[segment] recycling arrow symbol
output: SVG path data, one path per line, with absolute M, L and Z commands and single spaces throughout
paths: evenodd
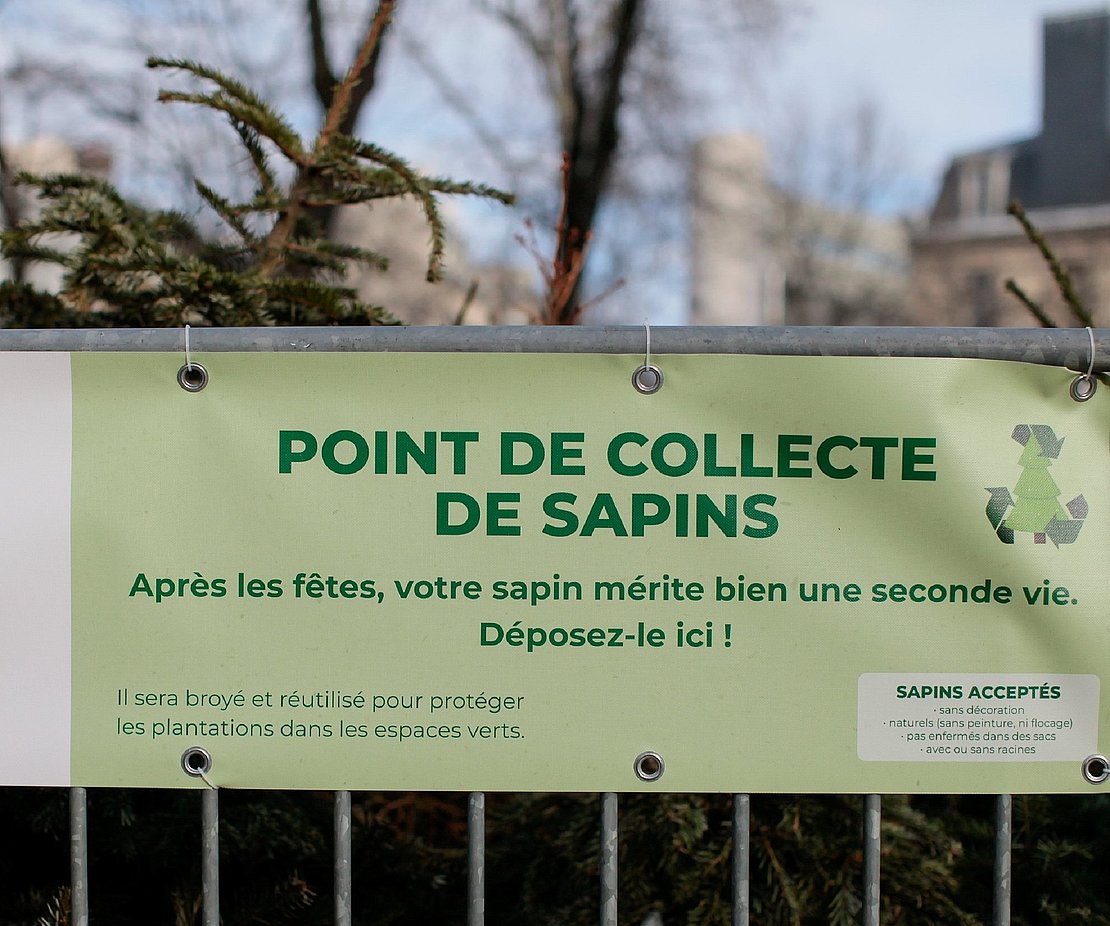
M 1014 543 L 1014 530 L 1004 527 L 1002 523 L 1008 510 L 1012 507 L 1014 503 L 1009 489 L 1005 487 L 992 487 L 987 489 L 991 493 L 991 497 L 986 506 L 986 516 L 1002 542 L 1009 544 Z
M 1003 486 L 987 487 L 990 496 L 984 513 L 1000 541 L 1007 544 L 1013 544 L 1017 533 L 1032 534 L 1034 543 L 1043 544 L 1050 540 L 1056 548 L 1076 541 L 1089 514 L 1089 506 L 1084 496 L 1078 495 L 1066 504 L 1066 510 L 1058 501 L 1061 491 L 1050 472 L 1051 466 L 1060 456 L 1065 438 L 1058 438 L 1050 426 L 1042 424 L 1019 424 L 1012 429 L 1011 438 L 1024 448 L 1018 461 L 1023 473 L 1013 489 Z

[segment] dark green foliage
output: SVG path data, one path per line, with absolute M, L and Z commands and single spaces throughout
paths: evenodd
M 224 791 L 220 791 L 222 916 L 225 926 L 325 926 L 332 917 L 332 794 L 325 792 Z M 600 802 L 595 794 L 489 794 L 488 802 L 487 921 L 505 926 L 588 926 L 598 921 Z M 353 800 L 354 922 L 397 926 L 466 921 L 466 794 L 355 794 Z M 142 926 L 154 922 L 185 926 L 199 921 L 200 797 L 196 792 L 98 790 L 89 791 L 90 879 L 93 917 L 107 926 Z M 732 802 L 728 795 L 620 795 L 620 922 L 637 925 L 656 911 L 667 926 L 727 926 L 731 916 Z M 860 923 L 862 898 L 862 796 L 752 796 L 751 922 L 765 926 L 834 926 Z M 882 924 L 969 926 L 991 923 L 994 844 L 994 797 L 885 797 L 883 801 L 882 858 Z M 1110 846 L 1110 797 L 1020 796 L 1014 798 L 1013 923 L 1017 926 L 1110 926 L 1110 906 L 1103 868 Z M 5 820 L 5 839 L 0 842 L 0 925 L 33 923 L 53 905 L 65 910 L 68 834 L 67 792 L 44 789 L 0 790 L 0 819 Z
M 667 925 L 726 926 L 731 920 L 732 798 L 726 795 L 621 795 L 620 800 L 620 909 L 622 922 L 638 923 L 655 910 Z M 860 922 L 862 903 L 862 797 L 752 797 L 751 900 L 753 923 L 843 926 Z M 493 921 L 509 924 L 587 924 L 596 921 L 598 905 L 599 802 L 596 795 L 491 795 L 487 908 Z M 962 849 L 941 818 L 924 813 L 907 797 L 884 798 L 883 849 L 883 921 L 922 924 L 975 924 L 981 921 L 962 907 L 957 869 Z
M 1042 234 L 1033 224 L 1021 203 L 1016 200 L 1010 200 L 1006 212 L 1017 220 L 1030 243 L 1037 248 L 1053 278 L 1059 293 L 1069 313 L 1077 324 L 1086 327 L 1094 327 L 1094 322 L 1090 311 L 1079 297 L 1067 268 L 1056 255 L 1054 250 Z M 1030 298 L 1013 278 L 1006 280 L 1005 289 L 1017 298 L 1033 316 L 1042 327 L 1056 327 L 1056 324 L 1040 305 Z
M 221 920 L 227 926 L 327 926 L 333 922 L 332 871 L 332 794 L 328 792 L 269 792 L 224 790 L 220 792 Z M 187 926 L 200 922 L 201 796 L 198 792 L 97 789 L 88 790 L 90 908 L 93 921 L 104 926 L 148 926 L 153 923 Z M 353 846 L 355 921 L 361 924 L 412 924 L 464 922 L 466 905 L 465 828 L 466 795 L 354 795 Z M 0 846 L 0 926 L 68 923 L 68 792 L 61 789 L 0 789 L 0 819 L 5 823 Z
M 1105 860 L 1110 852 L 1110 796 L 1104 795 L 1020 795 L 1013 798 L 1013 926 L 1110 926 L 1110 889 L 1105 876 Z M 994 798 L 953 796 L 935 799 L 950 831 L 964 842 L 966 853 L 958 867 L 965 905 L 989 923 L 992 905 L 991 889 L 994 825 Z
M 1042 922 L 1056 926 L 1078 923 L 1100 926 L 1110 925 L 1110 914 L 1104 864 L 1110 844 L 1105 828 L 1110 819 L 1110 806 L 1103 795 L 1093 799 L 1057 798 L 1035 795 L 1015 798 L 1015 841 L 1030 861 L 1031 877 L 1018 883 L 1017 888 L 1026 906 L 1040 914 L 1033 918 L 1023 918 L 1025 923 Z M 1069 820 L 1064 827 L 1049 814 L 1052 808 Z

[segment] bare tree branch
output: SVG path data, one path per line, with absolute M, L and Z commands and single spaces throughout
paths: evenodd
M 468 96 L 449 74 L 438 66 L 422 44 L 408 35 L 399 34 L 394 38 L 401 43 L 407 55 L 423 72 L 443 99 L 462 119 L 470 129 L 481 146 L 499 167 L 513 181 L 509 186 L 515 185 L 523 167 L 510 153 L 504 140 L 486 121 Z
M 582 115 L 584 104 L 584 96 L 580 71 L 579 46 L 576 30 L 576 19 L 570 0 L 548 0 L 549 27 L 552 38 L 549 85 L 560 114 L 560 132 L 565 149 Z
M 598 77 L 601 84 L 592 88 L 591 100 L 585 99 L 585 91 L 580 89 L 581 75 L 575 74 L 573 79 L 576 92 L 581 98 L 569 137 L 564 134 L 563 143 L 570 156 L 566 219 L 560 233 L 557 254 L 568 269 L 575 261 L 575 253 L 584 249 L 619 145 L 619 116 L 623 83 L 630 57 L 639 37 L 639 23 L 642 6 L 641 0 L 618 0 L 610 11 L 611 48 Z M 568 324 L 576 317 L 581 281 L 579 274 L 563 317 Z
M 314 173 L 317 162 L 338 135 L 349 134 L 344 128 L 348 123 L 352 124 L 357 117 L 356 101 L 360 106 L 367 92 L 357 92 L 359 85 L 368 73 L 372 74 L 374 65 L 378 59 L 380 42 L 391 20 L 396 0 L 381 0 L 353 61 L 342 82 L 336 85 L 319 134 L 305 164 L 294 182 L 289 198 L 289 208 L 279 216 L 264 243 L 259 273 L 265 280 L 275 275 L 281 266 L 283 249 L 292 238 L 298 221 L 310 210 L 307 200 L 315 179 Z M 334 213 L 334 206 L 316 210 L 317 218 L 324 216 L 326 222 Z
M 486 0 L 477 0 L 478 7 L 494 18 L 500 20 L 532 53 L 537 62 L 544 66 L 545 77 L 548 81 L 549 87 L 555 87 L 559 84 L 550 80 L 550 64 L 552 56 L 550 43 L 544 40 L 541 34 L 522 16 L 516 11 L 515 4 L 510 3 L 508 6 L 496 5 Z
M 337 80 L 329 63 L 323 20 L 319 0 L 307 0 L 306 13 L 309 24 L 309 35 L 313 85 L 317 99 L 322 109 L 326 111 L 330 104 Z
M 319 141 L 320 146 L 326 145 L 335 134 L 352 134 L 362 105 L 375 84 L 376 70 L 380 56 L 383 36 L 391 23 L 396 0 L 380 0 L 378 7 L 368 23 L 365 33 L 365 38 L 342 82 L 337 85 L 329 103 Z

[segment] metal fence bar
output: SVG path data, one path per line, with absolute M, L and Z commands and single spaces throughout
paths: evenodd
M 870 794 L 865 797 L 864 851 L 864 897 L 863 920 L 864 926 L 879 926 L 880 912 L 881 797 L 876 794 Z
M 481 792 L 471 792 L 468 801 L 468 926 L 484 926 L 485 900 L 485 794 Z
M 999 795 L 996 800 L 996 823 L 994 873 L 994 926 L 1009 926 L 1011 918 L 1012 814 L 1012 795 Z
M 335 921 L 336 926 L 351 926 L 352 920 L 352 843 L 351 820 L 351 792 L 347 790 L 335 791 L 334 804 L 334 887 Z
M 733 799 L 733 843 L 732 866 L 732 926 L 748 926 L 750 915 L 750 794 L 734 794 Z
M 87 831 L 87 799 L 86 788 L 73 786 L 70 790 L 70 817 L 71 921 L 74 926 L 88 926 L 89 920 L 88 897 L 88 854 Z
M 616 793 L 608 792 L 601 795 L 600 892 L 600 918 L 601 926 L 618 926 L 618 806 Z
M 991 359 L 1037 363 L 1087 371 L 1092 345 L 1085 329 L 845 327 L 789 326 L 703 326 L 651 328 L 652 352 L 659 355 L 673 353 L 859 356 L 906 356 Z M 446 352 L 642 353 L 646 348 L 644 327 L 545 327 L 445 326 L 441 327 L 195 328 L 190 331 L 193 352 L 421 351 Z M 184 351 L 183 329 L 58 329 L 28 330 L 0 329 L 0 350 L 109 351 Z M 1110 370 L 1110 328 L 1095 329 L 1095 370 L 1101 373 Z
M 202 926 L 220 926 L 219 895 L 219 814 L 218 791 L 214 788 L 207 788 L 202 793 Z

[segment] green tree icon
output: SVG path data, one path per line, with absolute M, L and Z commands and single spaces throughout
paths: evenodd
M 1089 513 L 1089 507 L 1083 495 L 1077 495 L 1063 507 L 1058 500 L 1061 490 L 1047 470 L 1060 455 L 1063 439 L 1057 439 L 1050 425 L 1020 425 L 1014 428 L 1011 437 L 1024 448 L 1018 461 L 1023 471 L 1012 493 L 1006 486 L 987 487 L 990 496 L 985 513 L 1000 542 L 1013 545 L 1016 533 L 1032 533 L 1034 542 L 1040 545 L 1050 541 L 1057 547 L 1075 542 Z
M 1067 520 L 1069 516 L 1058 500 L 1061 491 L 1048 471 L 1053 457 L 1058 456 L 1061 441 L 1051 448 L 1044 448 L 1032 429 L 1027 429 L 1027 437 L 1023 451 L 1018 461 L 1023 468 L 1023 472 L 1013 490 L 1014 508 L 1004 522 L 1006 527 L 1017 532 L 1044 533 L 1053 519 Z M 1015 439 L 1021 440 L 1016 433 Z

